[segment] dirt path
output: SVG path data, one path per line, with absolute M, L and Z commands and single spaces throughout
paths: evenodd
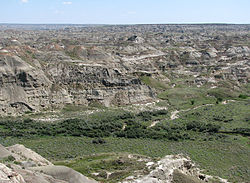
M 216 104 L 205 104 L 207 105 L 196 106 L 198 107 L 191 108 L 184 110 L 182 110 L 178 111 L 178 110 L 171 112 L 170 120 L 171 118 L 171 120 L 178 119 L 179 118 L 178 113 L 182 112 L 186 112 L 191 110 L 195 110 L 201 107 L 214 105 Z
M 179 114 L 181 112 L 186 112 L 191 110 L 195 110 L 202 107 L 216 105 L 214 104 L 206 104 L 204 105 L 196 106 L 196 107 L 183 110 L 177 111 L 179 110 L 176 110 L 172 112 L 171 113 L 170 120 L 178 119 L 179 117 L 178 113 Z M 153 127 L 158 123 L 161 121 L 153 121 L 152 124 L 147 128 L 151 128 Z M 221 103 L 225 105 L 228 104 L 230 102 L 236 102 L 233 100 L 226 100 L 228 101 L 224 101 Z
M 170 119 L 173 120 L 179 118 L 178 113 L 181 112 L 177 110 L 172 112 L 171 113 Z
M 153 127 L 158 123 L 160 122 L 158 119 L 157 121 L 153 121 L 152 124 L 147 128 L 152 128 Z

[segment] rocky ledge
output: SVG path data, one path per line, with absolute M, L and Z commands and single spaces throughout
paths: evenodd
M 0 159 L 2 163 L 0 163 L 0 182 L 3 183 L 98 183 L 93 180 L 86 177 L 70 168 L 62 166 L 56 166 L 38 154 L 22 145 L 18 145 L 11 146 L 6 148 L 0 145 Z

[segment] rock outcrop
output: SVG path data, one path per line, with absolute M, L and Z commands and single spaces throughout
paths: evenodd
M 216 180 L 217 182 L 224 183 L 228 183 L 228 181 L 224 179 L 217 177 L 210 176 L 202 173 L 200 169 L 196 167 L 196 165 L 188 158 L 181 155 L 168 155 L 156 163 L 152 162 L 148 162 L 147 165 L 150 170 L 152 166 L 153 167 L 149 174 L 147 175 L 143 175 L 131 176 L 127 178 L 126 179 L 123 183 L 177 183 L 186 182 L 193 183 L 212 182 L 212 180 Z
M 42 70 L 32 66 L 24 61 L 18 56 L 13 56 L 5 55 L 0 57 L 0 113 L 6 115 L 10 114 L 23 113 L 26 111 L 35 111 L 41 105 L 48 105 L 48 101 L 42 99 L 48 98 L 49 94 L 49 90 L 51 83 Z
M 70 168 L 63 166 L 57 166 L 52 165 L 48 166 L 45 166 L 30 168 L 31 170 L 36 171 L 43 172 L 43 173 L 51 176 L 60 180 L 62 180 L 69 183 L 96 183 L 96 181 L 90 179 L 84 176 L 78 172 L 77 172 Z
M 126 75 L 126 72 L 122 72 L 115 68 L 102 65 L 86 64 L 82 61 L 76 62 L 53 62 L 47 65 L 47 67 L 42 70 L 23 61 L 20 57 L 14 56 L 0 56 L 0 110 L 0 114 L 5 115 L 11 115 L 22 114 L 25 112 L 35 112 L 50 108 L 60 108 L 67 104 L 80 105 L 88 105 L 95 101 L 105 106 L 118 105 L 123 105 L 151 101 L 154 97 L 154 91 L 149 87 L 141 83 L 141 81 L 136 77 L 130 77 Z
M 0 183 L 98 183 L 94 180 L 90 179 L 79 173 L 70 168 L 62 166 L 56 166 L 41 156 L 30 149 L 27 148 L 22 145 L 17 144 L 6 148 L 0 145 L 0 159 L 2 159 L 3 163 L 0 163 Z
M 17 161 L 22 162 L 23 165 L 27 164 L 27 167 L 29 167 L 29 161 L 31 166 L 43 166 L 52 165 L 52 163 L 47 160 L 40 155 L 30 149 L 29 149 L 22 145 L 18 144 L 11 146 L 6 148 L 11 154 L 15 159 Z
M 22 176 L 16 172 L 9 168 L 5 165 L 1 163 L 0 164 L 0 182 L 3 183 L 26 183 Z
M 0 159 L 6 158 L 11 155 L 11 154 L 5 147 L 0 144 Z

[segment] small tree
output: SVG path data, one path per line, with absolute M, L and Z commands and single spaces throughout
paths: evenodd
M 195 101 L 193 100 L 191 100 L 191 105 L 194 105 Z
M 217 104 L 221 103 L 223 99 L 219 97 L 220 98 L 217 98 L 216 104 Z

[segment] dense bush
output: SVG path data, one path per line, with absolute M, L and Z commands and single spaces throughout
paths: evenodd
M 206 124 L 201 122 L 195 121 L 190 121 L 192 122 L 188 122 L 186 125 L 187 130 L 190 130 L 202 132 L 210 132 L 215 133 L 219 131 L 220 127 L 219 125 L 214 124 L 210 123 Z
M 64 129 L 65 129 L 65 131 L 64 135 L 80 136 L 97 137 L 105 137 L 109 136 L 114 132 L 121 130 L 123 123 L 120 121 L 109 121 L 105 119 L 101 120 L 94 120 L 74 119 L 69 119 L 67 120 L 66 120 L 57 124 L 59 128 Z
M 197 131 L 201 129 L 202 129 L 203 125 L 202 123 L 195 121 L 190 121 L 192 122 L 188 122 L 186 125 L 187 130 L 190 130 Z
M 157 116 L 166 115 L 167 113 L 167 111 L 165 110 L 156 110 L 152 111 L 143 111 L 137 114 L 136 117 L 138 117 L 142 119 L 144 121 L 148 121 L 152 119 L 154 117 L 152 116 Z
M 249 97 L 247 95 L 241 94 L 240 93 L 239 98 L 243 99 L 247 99 Z
M 37 122 L 30 119 L 18 120 L 19 121 L 4 120 L 0 121 L 0 136 L 4 137 L 9 136 L 19 137 L 22 136 L 26 137 L 37 136 L 54 136 L 58 135 L 69 136 L 84 136 L 94 138 L 96 139 L 92 142 L 98 144 L 103 143 L 99 139 L 112 136 L 116 137 L 133 138 L 167 139 L 177 141 L 175 140 L 189 139 L 190 137 L 187 131 L 202 132 L 208 132 L 215 133 L 219 131 L 219 126 L 212 124 L 207 124 L 195 121 L 191 121 L 186 123 L 172 122 L 166 122 L 158 124 L 150 129 L 145 122 L 162 115 L 167 115 L 167 110 L 159 110 L 157 111 L 146 111 L 135 114 L 127 112 L 114 112 L 95 114 L 84 119 L 77 118 L 73 119 L 69 119 L 58 122 L 51 123 Z

